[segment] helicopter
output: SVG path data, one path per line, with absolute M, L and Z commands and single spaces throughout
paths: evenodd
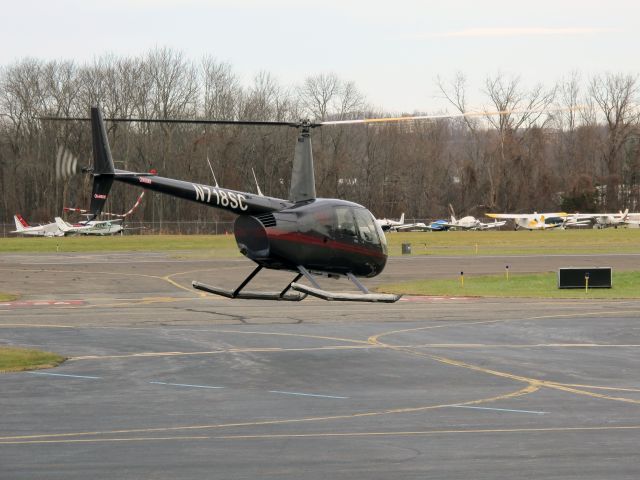
M 357 124 L 426 119 L 430 120 L 466 116 L 494 115 L 518 112 L 474 112 L 449 115 L 434 115 L 388 118 L 327 121 L 313 123 L 308 120 L 290 122 L 227 120 L 112 118 L 106 120 L 114 122 L 175 123 L 200 124 L 277 126 L 296 128 L 298 132 L 293 161 L 289 197 L 283 199 L 222 188 L 218 185 L 208 185 L 158 176 L 156 171 L 148 173 L 115 169 L 106 132 L 105 121 L 99 108 L 95 106 L 90 108 L 90 117 L 40 117 L 44 120 L 91 121 L 93 155 L 93 166 L 81 170 L 93 177 L 90 211 L 94 218 L 101 213 L 114 181 L 120 182 L 188 200 L 237 214 L 234 226 L 234 235 L 240 252 L 256 264 L 255 269 L 233 290 L 192 281 L 193 288 L 232 299 L 255 299 L 285 301 L 301 301 L 309 295 L 331 301 L 352 301 L 394 303 L 402 297 L 395 294 L 371 293 L 357 278 L 372 278 L 382 272 L 387 262 L 388 252 L 386 238 L 375 218 L 364 206 L 341 199 L 317 198 L 316 194 L 311 137 L 311 130 L 326 125 Z M 295 276 L 282 290 L 274 292 L 248 291 L 244 288 L 263 268 L 294 272 Z M 360 293 L 334 292 L 322 289 L 315 278 L 320 276 L 331 278 L 348 278 L 357 288 Z M 62 166 L 60 170 L 72 173 L 75 163 L 70 166 Z M 312 286 L 298 282 L 303 276 Z
M 156 172 L 133 172 L 115 168 L 101 110 L 97 106 L 91 108 L 89 118 L 54 118 L 58 120 L 90 120 L 93 152 L 93 166 L 81 170 L 94 178 L 89 212 L 95 217 L 101 213 L 114 181 L 166 194 L 237 214 L 234 226 L 234 235 L 240 252 L 256 264 L 255 269 L 235 288 L 231 290 L 193 281 L 193 288 L 232 299 L 253 299 L 291 301 L 301 301 L 308 295 L 327 300 L 393 303 L 400 299 L 401 295 L 372 293 L 357 279 L 373 277 L 383 272 L 388 256 L 386 239 L 374 216 L 363 206 L 346 200 L 317 198 L 316 194 L 310 129 L 334 122 L 312 123 L 308 121 L 290 122 L 154 119 L 107 119 L 113 121 L 258 125 L 288 126 L 299 130 L 295 150 L 288 199 L 283 199 L 223 188 L 218 185 L 208 185 L 158 176 Z M 295 277 L 278 292 L 246 291 L 245 287 L 263 268 L 295 272 Z M 353 282 L 360 293 L 334 292 L 322 289 L 317 280 L 319 276 L 331 278 L 347 278 Z M 312 286 L 297 282 L 304 277 Z

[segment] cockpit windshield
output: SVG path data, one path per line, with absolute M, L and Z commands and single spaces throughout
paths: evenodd
M 368 243 L 380 244 L 380 238 L 377 232 L 374 219 L 368 211 L 364 209 L 354 208 L 353 212 L 356 222 L 357 228 L 360 238 Z

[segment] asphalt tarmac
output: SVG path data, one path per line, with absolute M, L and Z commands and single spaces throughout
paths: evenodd
M 22 291 L 21 301 L 0 303 L 0 344 L 30 346 L 58 352 L 70 358 L 56 369 L 0 375 L 0 479 L 193 479 L 197 478 L 466 479 L 562 478 L 567 479 L 636 479 L 640 477 L 640 301 L 553 300 L 408 297 L 393 305 L 342 303 L 308 299 L 298 303 L 226 300 L 191 290 L 191 279 L 232 288 L 253 268 L 246 259 L 210 260 L 151 254 L 118 254 L 0 255 L 0 291 Z M 392 258 L 382 277 L 364 283 L 371 286 L 407 278 L 454 276 L 460 273 L 499 273 L 508 264 L 513 272 L 551 271 L 561 266 L 612 266 L 616 269 L 640 269 L 640 255 L 605 255 L 601 256 L 417 257 Z M 293 276 L 283 272 L 260 272 L 253 288 L 281 289 Z M 344 283 L 323 279 L 322 286 L 336 290 L 346 287 Z

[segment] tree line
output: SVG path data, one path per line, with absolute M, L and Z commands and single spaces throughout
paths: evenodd
M 498 74 L 487 77 L 480 89 L 485 108 L 502 114 L 444 118 L 439 120 L 361 125 L 325 126 L 312 132 L 318 196 L 345 198 L 365 205 L 377 216 L 426 218 L 443 217 L 451 204 L 458 213 L 479 216 L 488 211 L 615 211 L 640 207 L 640 142 L 637 74 L 611 73 L 584 78 L 574 72 L 553 86 L 526 87 L 520 78 Z M 92 179 L 80 175 L 57 182 L 54 159 L 60 145 L 67 149 L 84 165 L 92 165 L 90 128 L 87 122 L 42 121 L 41 116 L 86 117 L 91 106 L 100 104 L 105 117 L 184 118 L 291 121 L 306 118 L 315 121 L 398 116 L 372 108 L 355 84 L 330 73 L 312 75 L 293 86 L 282 85 L 270 72 L 260 72 L 246 85 L 230 64 L 208 56 L 196 62 L 169 48 L 158 48 L 138 57 L 103 56 L 87 64 L 26 58 L 0 69 L 0 219 L 8 224 L 16 211 L 35 221 L 51 220 L 67 205 L 87 208 Z M 108 133 L 116 167 L 139 172 L 156 169 L 160 175 L 212 185 L 209 158 L 220 186 L 255 192 L 252 168 L 265 195 L 287 198 L 296 134 L 295 129 L 275 127 L 124 123 L 108 123 Z M 228 220 L 228 214 L 158 194 L 148 195 L 136 220 L 161 222 L 175 220 Z M 460 72 L 451 78 L 437 77 L 435 86 L 456 112 L 467 112 L 470 87 Z M 112 212 L 123 213 L 133 204 L 138 191 L 116 183 L 108 207 Z

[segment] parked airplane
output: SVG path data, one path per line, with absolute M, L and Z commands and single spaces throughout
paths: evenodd
M 54 218 L 59 229 L 66 234 L 102 235 L 109 235 L 121 232 L 124 229 L 123 224 L 123 220 L 134 212 L 141 203 L 144 194 L 144 190 L 139 196 L 131 209 L 123 214 L 116 214 L 104 212 L 103 215 L 119 218 L 115 220 L 95 220 L 83 221 L 73 224 L 68 223 L 59 217 Z M 65 207 L 63 211 L 70 211 L 84 214 L 88 214 L 87 210 Z
M 110 235 L 123 231 L 122 219 L 113 220 L 89 221 L 70 224 L 59 217 L 55 217 L 55 221 L 57 226 L 63 234 L 103 235 Z
M 446 231 L 450 228 L 448 220 L 439 219 L 427 224 L 421 222 L 417 223 L 409 224 L 405 224 L 396 228 L 396 231 Z
M 570 215 L 570 217 L 581 220 L 590 221 L 594 222 L 594 228 L 605 228 L 612 227 L 616 228 L 620 226 L 632 224 L 636 225 L 640 224 L 640 222 L 630 219 L 629 211 L 627 208 L 624 212 L 620 211 L 616 214 L 580 214 L 578 213 Z
M 404 219 L 406 214 L 402 213 L 399 220 L 394 220 L 385 218 L 381 219 L 377 219 L 375 220 L 377 224 L 384 231 L 394 231 L 396 227 L 400 227 L 404 225 Z
M 17 229 L 9 233 L 15 233 L 20 235 L 49 237 L 64 236 L 64 232 L 60 230 L 58 226 L 55 222 L 42 225 L 42 224 L 35 226 L 30 226 L 24 218 L 20 214 L 16 214 L 14 217 L 16 228 Z
M 442 224 L 442 225 L 452 229 L 477 230 L 485 230 L 497 228 L 505 225 L 507 221 L 498 221 L 497 219 L 492 222 L 488 223 L 482 222 L 478 219 L 472 216 L 466 216 L 460 219 L 456 219 L 453 214 L 451 217 L 451 222 Z
M 100 220 L 83 221 L 73 224 L 71 224 L 56 216 L 53 223 L 35 226 L 30 226 L 20 214 L 15 214 L 14 219 L 16 226 L 16 230 L 10 233 L 33 236 L 58 237 L 70 234 L 101 235 L 105 235 L 117 233 L 123 230 L 123 219 L 132 214 L 140 204 L 144 195 L 144 190 L 137 199 L 134 205 L 130 210 L 123 214 L 117 214 L 104 212 L 103 215 L 118 217 L 116 220 Z M 88 214 L 87 210 L 76 208 L 64 207 L 64 212 L 75 212 L 83 214 Z
M 486 214 L 487 217 L 506 220 L 510 219 L 514 220 L 516 230 L 520 228 L 531 230 L 543 230 L 557 228 L 562 228 L 566 226 L 568 214 L 564 212 L 542 213 L 540 214 L 535 212 L 532 214 L 500 214 L 490 213 Z

